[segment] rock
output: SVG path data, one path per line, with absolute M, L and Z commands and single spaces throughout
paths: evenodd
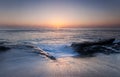
M 0 41 L 0 45 L 2 45 L 9 42 L 4 41 Z
M 48 55 L 46 56 L 52 60 L 56 60 L 56 58 L 55 57 L 51 55 Z
M 4 46 L 0 46 L 0 50 L 1 52 L 9 50 L 11 48 Z
M 113 38 L 111 39 L 102 40 L 95 42 L 89 42 L 77 43 L 73 43 L 71 46 L 75 51 L 83 55 L 90 55 L 96 53 L 102 53 L 106 54 L 115 53 L 120 53 L 120 52 L 119 52 L 115 49 L 111 47 L 115 44 L 112 43 L 116 40 Z M 119 46 L 119 48 L 120 48 L 120 47 Z
M 43 55 L 51 59 L 52 60 L 56 60 L 56 58 L 43 50 L 38 47 L 34 47 L 35 52 L 34 50 L 35 53 Z
M 95 42 L 88 42 L 78 43 L 74 43 L 70 46 L 73 47 L 85 47 L 95 45 L 105 45 L 112 44 L 115 40 L 115 38 L 110 39 L 102 40 Z
M 9 41 L 7 40 L 0 39 L 0 45 L 3 45 L 9 43 Z
M 10 47 L 8 47 L 4 44 L 9 43 L 9 42 L 5 40 L 1 40 L 0 38 L 0 52 L 2 52 L 6 51 L 10 49 Z

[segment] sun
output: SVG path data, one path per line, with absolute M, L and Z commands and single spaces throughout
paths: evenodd
M 67 19 L 66 18 L 62 18 L 62 16 L 60 17 L 61 16 L 57 16 L 55 17 L 51 17 L 48 19 L 47 19 L 45 23 L 47 23 L 45 24 L 52 28 L 57 28 L 55 29 L 63 28 L 67 27 L 69 23 Z
M 54 22 L 53 26 L 58 29 L 63 27 L 63 23 L 59 21 L 58 22 Z
M 50 22 L 50 25 L 54 28 L 58 29 L 64 27 L 64 22 L 59 20 L 60 21 L 57 20 L 53 20 L 55 21 Z

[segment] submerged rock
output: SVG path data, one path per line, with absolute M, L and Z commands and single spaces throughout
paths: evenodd
M 115 38 L 113 38 L 111 39 L 102 40 L 95 42 L 89 42 L 77 43 L 73 43 L 71 46 L 75 51 L 83 55 L 91 55 L 95 53 L 102 53 L 107 54 L 116 53 L 120 53 L 117 48 L 120 48 L 120 44 L 119 47 L 117 43 L 116 47 L 114 43 L 113 43 L 115 40 Z

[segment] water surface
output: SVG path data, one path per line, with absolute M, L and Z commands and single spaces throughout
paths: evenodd
M 90 28 L 62 28 L 60 29 L 50 29 L 30 30 L 0 30 L 0 41 L 6 40 L 10 42 L 11 46 L 12 44 L 16 45 L 20 44 L 20 45 L 16 47 L 11 49 L 11 50 L 4 53 L 0 53 L 0 69 L 1 67 L 0 73 L 0 77 L 120 77 L 120 73 L 119 75 L 120 70 L 119 65 L 120 67 L 120 55 L 118 54 L 105 55 L 103 54 L 96 54 L 96 56 L 94 57 L 87 57 L 85 58 L 77 57 L 78 53 L 77 53 L 69 46 L 73 43 L 72 42 L 94 41 L 96 41 L 100 39 L 115 38 L 116 38 L 116 42 L 120 40 L 120 29 L 102 29 L 96 28 L 98 29 L 92 28 L 94 29 Z M 57 58 L 57 60 L 55 61 L 49 59 L 44 56 L 40 55 L 41 54 L 32 53 L 32 50 L 23 46 L 22 45 L 26 44 L 33 45 L 40 48 L 49 53 Z

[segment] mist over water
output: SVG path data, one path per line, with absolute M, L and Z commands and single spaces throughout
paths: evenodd
M 105 29 L 97 28 L 99 29 L 93 28 L 63 28 L 59 29 L 50 29 L 30 30 L 0 30 L 0 41 L 9 41 L 12 46 L 13 44 L 17 46 L 17 48 L 14 48 L 9 51 L 0 54 L 0 69 L 1 67 L 0 73 L 0 77 L 47 77 L 97 77 L 95 76 L 104 77 L 118 77 L 120 76 L 119 71 L 120 73 L 120 67 L 119 69 L 120 63 L 120 55 L 118 54 L 106 55 L 100 54 L 94 57 L 80 58 L 76 58 L 77 54 L 78 55 L 70 46 L 72 43 L 73 42 L 93 41 L 96 41 L 100 39 L 115 38 L 116 38 L 116 41 L 120 41 L 120 29 Z M 33 54 L 31 49 L 27 49 L 23 46 L 27 44 L 28 45 L 32 45 L 41 49 L 53 55 L 57 58 L 57 61 L 52 61 L 48 59 L 47 59 L 43 56 L 34 53 Z
M 41 48 L 42 49 L 50 53 L 55 55 L 56 57 L 65 56 L 73 56 L 77 54 L 70 48 L 67 46 L 70 46 L 72 42 L 76 42 L 91 41 L 95 41 L 100 39 L 115 38 L 118 40 L 120 39 L 120 29 L 114 28 L 116 29 L 109 28 L 111 29 L 97 28 L 98 29 L 94 28 L 62 28 L 58 29 L 46 28 L 47 29 L 31 30 L 1 30 L 0 32 L 0 36 L 3 36 L 1 37 L 0 38 L 1 39 L 8 40 L 15 43 L 29 43 Z

